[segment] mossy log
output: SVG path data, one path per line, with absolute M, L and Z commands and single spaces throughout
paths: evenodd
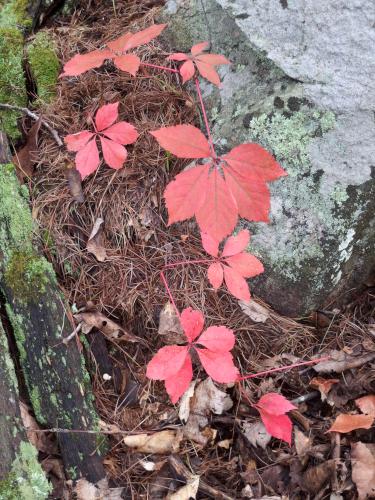
M 0 319 L 0 445 L 0 499 L 5 500 L 14 500 L 27 497 L 31 500 L 45 500 L 52 489 L 37 459 L 37 451 L 32 444 L 28 442 L 22 423 L 20 412 L 18 394 L 18 385 L 14 367 L 9 350 L 7 338 Z
M 94 408 L 90 380 L 76 342 L 73 340 L 65 345 L 62 340 L 71 333 L 72 327 L 69 320 L 68 307 L 59 289 L 52 266 L 37 250 L 37 236 L 28 203 L 28 189 L 19 185 L 12 163 L 4 163 L 5 148 L 1 146 L 6 140 L 5 135 L 0 132 L 0 290 L 3 296 L 8 317 L 12 326 L 28 391 L 34 412 L 39 423 L 49 428 L 71 429 L 77 432 L 58 433 L 58 439 L 66 471 L 73 480 L 82 477 L 94 483 L 104 477 L 104 471 L 100 454 L 100 449 L 103 444 L 102 437 L 98 434 L 90 434 L 81 431 L 98 429 L 98 418 Z

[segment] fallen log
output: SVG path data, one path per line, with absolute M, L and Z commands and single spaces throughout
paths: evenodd
M 85 478 L 92 483 L 96 483 L 105 476 L 100 450 L 103 446 L 103 437 L 99 434 L 86 434 L 78 431 L 98 429 L 98 418 L 94 407 L 90 379 L 85 367 L 84 361 L 76 342 L 63 343 L 63 339 L 69 335 L 73 327 L 69 320 L 71 316 L 68 307 L 60 290 L 52 266 L 38 251 L 37 244 L 38 237 L 28 204 L 28 189 L 19 185 L 13 165 L 9 161 L 9 157 L 6 136 L 0 132 L 0 293 L 4 296 L 7 315 L 12 326 L 27 387 L 34 413 L 39 423 L 48 428 L 72 429 L 71 433 L 63 432 L 57 436 L 65 468 L 69 477 L 73 479 Z

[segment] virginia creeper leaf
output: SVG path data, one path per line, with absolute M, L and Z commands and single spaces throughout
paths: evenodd
M 244 251 L 248 245 L 250 240 L 250 235 L 249 231 L 244 229 L 240 231 L 237 235 L 229 237 L 226 241 L 222 253 L 222 257 L 229 257 Z
M 219 288 L 222 285 L 224 277 L 224 273 L 222 264 L 219 262 L 215 262 L 210 265 L 207 272 L 209 281 L 215 290 Z
M 133 76 L 137 76 L 136 75 L 139 69 L 141 62 L 140 58 L 137 56 L 133 54 L 126 54 L 124 55 L 118 56 L 114 58 L 114 63 L 117 68 L 121 70 L 129 73 Z
M 66 145 L 68 150 L 71 151 L 76 152 L 82 149 L 95 134 L 89 131 L 84 130 L 86 131 L 78 132 L 79 133 L 69 135 L 64 138 L 64 141 Z
M 180 70 L 180 75 L 181 73 L 183 83 L 184 83 L 189 80 L 193 77 L 195 72 L 195 68 L 193 62 L 189 60 L 187 60 L 181 65 Z
M 209 143 L 203 133 L 195 127 L 191 125 L 178 125 L 176 126 L 166 127 L 150 132 L 157 140 L 161 147 L 172 153 L 179 158 L 205 158 L 211 155 Z
M 213 326 L 208 328 L 202 334 L 199 338 L 198 343 L 202 345 L 208 349 L 215 352 L 223 352 L 230 351 L 234 347 L 235 341 L 235 337 L 233 331 L 223 326 Z
M 95 120 L 97 131 L 100 132 L 112 125 L 118 118 L 118 110 L 119 102 L 108 104 L 104 105 L 100 108 L 98 110 L 95 117 Z
M 224 277 L 225 283 L 227 287 L 229 292 L 235 297 L 240 300 L 249 301 L 251 296 L 247 282 L 240 273 L 239 273 L 234 269 L 228 266 L 224 265 L 223 267 Z
M 278 415 L 270 414 L 264 410 L 259 410 L 262 420 L 267 432 L 272 436 L 276 438 L 284 441 L 291 445 L 292 433 L 292 423 L 290 419 L 287 415 Z
M 233 362 L 233 358 L 230 352 L 219 353 L 206 349 L 202 349 L 196 348 L 201 363 L 208 375 L 214 380 L 220 383 L 227 383 L 234 382 L 237 378 L 239 373 Z
M 63 70 L 61 77 L 68 76 L 77 76 L 91 69 L 99 67 L 104 63 L 105 59 L 110 59 L 113 55 L 111 51 L 107 49 L 103 50 L 95 50 L 85 54 L 77 54 L 64 65 Z
M 162 347 L 148 364 L 146 373 L 147 377 L 153 380 L 166 380 L 176 375 L 182 368 L 188 355 L 188 350 L 187 346 L 179 346 L 174 345 Z
M 100 137 L 103 155 L 105 161 L 111 168 L 116 169 L 121 169 L 127 157 L 127 151 L 124 146 L 104 137 Z
M 284 414 L 297 408 L 291 403 L 283 396 L 277 393 L 268 393 L 263 395 L 255 406 L 258 410 L 261 409 L 268 412 L 269 414 L 280 415 Z
M 202 233 L 201 235 L 202 241 L 202 245 L 205 251 L 210 255 L 214 257 L 217 257 L 219 252 L 219 242 L 207 233 Z
M 181 325 L 188 340 L 190 342 L 194 341 L 196 338 L 202 331 L 204 324 L 204 318 L 201 312 L 197 310 L 193 310 L 190 306 L 189 308 L 184 309 L 181 315 L 180 319 Z
M 171 377 L 166 379 L 165 384 L 166 390 L 171 399 L 172 403 L 175 404 L 184 393 L 188 389 L 193 376 L 192 364 L 190 356 L 187 356 L 183 365 L 177 373 Z
M 82 179 L 91 174 L 98 168 L 100 162 L 98 149 L 96 143 L 95 139 L 91 139 L 77 154 L 75 160 L 77 170 L 81 173 Z

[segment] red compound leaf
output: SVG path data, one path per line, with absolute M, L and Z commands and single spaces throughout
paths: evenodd
M 165 28 L 167 24 L 155 24 L 146 29 L 133 34 L 127 33 L 112 41 L 107 43 L 107 47 L 101 50 L 96 50 L 83 54 L 77 54 L 64 65 L 63 72 L 60 77 L 69 76 L 78 76 L 91 69 L 100 67 L 106 59 L 112 59 L 114 63 L 120 70 L 125 71 L 135 76 L 139 68 L 141 62 L 138 56 L 134 54 L 127 54 L 127 51 L 148 43 L 159 35 Z
M 167 346 L 160 349 L 148 364 L 146 374 L 148 378 L 155 380 L 164 380 L 167 392 L 175 404 L 181 396 L 187 389 L 192 379 L 192 366 L 189 350 L 195 349 L 206 372 L 217 382 L 224 383 L 234 382 L 238 377 L 238 371 L 233 362 L 233 358 L 230 352 L 235 342 L 233 331 L 223 326 L 210 327 L 200 335 L 203 328 L 204 318 L 201 312 L 188 307 L 181 314 L 181 323 L 188 341 L 187 346 Z M 207 347 L 204 349 L 197 347 L 199 345 Z
M 248 230 L 242 230 L 235 236 L 229 237 L 225 243 L 221 256 L 218 259 L 218 241 L 213 238 L 208 234 L 202 233 L 202 242 L 204 249 L 213 257 L 218 260 L 208 267 L 208 280 L 215 290 L 219 288 L 224 280 L 229 292 L 238 299 L 246 301 L 250 299 L 250 293 L 246 278 L 254 277 L 264 271 L 263 265 L 256 257 L 245 251 L 250 241 L 250 234 Z
M 227 155 L 217 158 L 212 155 L 208 141 L 200 130 L 190 125 L 177 125 L 156 130 L 151 133 L 163 148 L 181 158 L 194 158 L 199 159 L 210 158 L 209 162 L 192 168 L 179 174 L 167 185 L 164 195 L 168 211 L 170 224 L 195 216 L 201 231 L 220 241 L 233 232 L 239 216 L 252 221 L 268 221 L 270 205 L 270 196 L 267 183 L 287 174 L 270 154 L 258 144 L 243 144 L 232 149 Z
M 112 169 L 121 169 L 127 158 L 127 151 L 124 145 L 131 144 L 135 142 L 138 137 L 138 133 L 133 125 L 126 122 L 121 122 L 115 123 L 118 118 L 118 110 L 119 102 L 102 106 L 97 112 L 95 117 L 96 133 L 87 130 L 66 136 L 64 140 L 68 150 L 77 152 L 75 161 L 77 170 L 80 172 L 82 179 L 95 172 L 100 163 L 99 153 L 96 138 L 100 139 L 104 160 Z
M 292 423 L 290 419 L 285 413 L 297 408 L 293 404 L 288 401 L 285 397 L 277 393 L 268 393 L 261 397 L 257 404 L 253 405 L 259 412 L 262 420 L 268 433 L 272 436 L 286 442 L 291 446 L 292 427 Z
M 203 52 L 209 48 L 209 42 L 202 42 L 192 46 L 190 54 L 178 53 L 171 54 L 168 58 L 169 60 L 180 61 L 185 61 L 180 67 L 180 72 L 183 82 L 184 83 L 192 78 L 195 73 L 195 68 L 197 69 L 201 76 L 217 86 L 221 85 L 219 76 L 216 70 L 215 66 L 229 64 L 231 63 L 225 56 L 216 54 L 206 54 Z

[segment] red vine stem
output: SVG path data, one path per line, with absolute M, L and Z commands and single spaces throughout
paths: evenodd
M 176 305 L 172 294 L 167 281 L 166 279 L 163 271 L 161 271 L 160 274 L 162 280 L 168 294 L 171 302 L 176 312 L 178 317 L 180 318 L 180 314 L 178 309 Z
M 195 80 L 196 88 L 200 103 L 205 124 L 208 137 L 211 150 L 212 150 L 213 157 L 216 158 L 216 155 L 212 138 L 210 128 L 206 111 L 204 104 L 202 95 L 198 78 L 195 78 Z
M 141 62 L 141 65 L 152 68 L 159 69 L 167 71 L 174 73 L 179 73 L 179 71 L 175 69 L 163 66 L 157 65 L 156 65 L 149 63 Z
M 325 361 L 327 361 L 332 358 L 329 356 L 325 356 L 327 357 L 317 358 L 313 359 L 313 360 L 296 363 L 286 366 L 256 373 L 254 374 L 247 375 L 240 377 L 238 377 L 237 382 L 248 379 L 261 377 L 272 373 L 284 371 L 297 367 L 310 365 Z

